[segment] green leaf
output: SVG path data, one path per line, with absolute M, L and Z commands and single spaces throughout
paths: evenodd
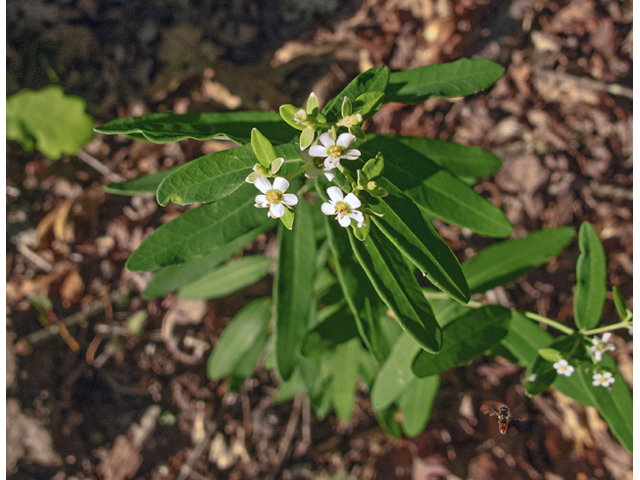
M 591 329 L 596 327 L 601 320 L 606 293 L 606 263 L 604 249 L 596 231 L 590 223 L 583 222 L 579 231 L 579 246 L 581 253 L 577 260 L 576 273 L 577 280 L 574 298 L 574 313 L 576 326 L 580 329 Z
M 381 155 L 377 155 L 374 157 L 367 161 L 361 171 L 364 176 L 365 182 L 376 179 L 382 175 L 384 170 L 384 157 Z
M 594 404 L 609 427 L 621 444 L 631 453 L 633 452 L 633 402 L 631 394 L 627 385 L 610 356 L 605 354 L 601 365 L 614 374 L 615 381 L 611 386 L 611 390 L 600 386 L 596 387 L 592 386 L 595 365 L 581 362 L 575 373 Z
M 443 328 L 453 320 L 472 310 L 471 306 L 463 305 L 447 296 L 446 298 L 433 298 L 436 295 L 442 297 L 442 293 L 435 290 L 424 289 L 425 294 L 431 305 L 438 321 L 439 325 Z
M 385 177 L 408 196 L 429 215 L 471 230 L 479 234 L 495 237 L 509 236 L 513 227 L 502 211 L 486 200 L 463 182 L 416 151 L 391 138 L 378 136 L 360 145 L 359 149 L 366 155 L 374 156 L 379 152 L 383 153 L 385 161 Z
M 103 186 L 104 190 L 108 193 L 127 196 L 156 193 L 158 187 L 164 178 L 175 171 L 182 166 L 177 166 L 136 179 L 126 181 L 121 183 L 110 183 Z
M 399 439 L 402 437 L 402 431 L 400 423 L 396 420 L 396 414 L 398 410 L 395 405 L 392 405 L 381 411 L 375 411 L 375 416 L 383 431 L 394 438 Z
M 225 297 L 255 283 L 259 280 L 266 276 L 273 263 L 273 259 L 258 255 L 254 255 L 241 258 L 228 263 L 191 283 L 182 288 L 179 292 L 179 297 L 183 299 L 212 299 Z
M 319 103 L 314 93 L 312 92 L 308 98 L 306 110 L 308 114 L 313 114 L 319 110 Z
M 456 256 L 429 223 L 424 220 L 417 206 L 394 185 L 383 178 L 379 178 L 379 183 L 381 187 L 386 189 L 390 195 L 384 198 L 372 199 L 367 202 L 374 212 L 381 214 L 381 216 L 372 215 L 372 219 L 375 224 L 386 236 L 432 283 L 445 292 L 464 303 L 469 302 L 469 291 L 466 280 Z
M 422 349 L 409 333 L 404 332 L 400 337 L 393 347 L 389 356 L 381 368 L 376 377 L 371 393 L 371 404 L 374 410 L 378 411 L 386 408 L 394 402 L 416 378 L 411 368 L 413 360 Z
M 239 311 L 234 318 L 224 330 L 208 360 L 206 368 L 208 379 L 218 380 L 232 373 L 236 365 L 241 362 L 246 353 L 250 350 L 258 338 L 266 329 L 271 317 L 270 307 L 271 303 L 271 298 L 262 298 L 252 302 Z
M 344 344 L 339 348 L 333 359 L 333 383 L 332 388 L 333 396 L 332 403 L 339 418 L 346 422 L 350 421 L 353 414 L 353 406 L 356 392 L 358 373 L 358 361 L 361 353 L 360 340 L 356 338 Z
M 496 305 L 489 305 L 472 311 L 453 321 L 443 328 L 443 346 L 437 356 L 422 350 L 415 358 L 412 367 L 414 374 L 419 377 L 426 377 L 462 365 L 477 355 L 481 354 L 507 334 L 511 317 L 509 309 Z
M 434 375 L 423 378 L 416 378 L 403 392 L 398 402 L 402 417 L 401 425 L 406 435 L 412 438 L 418 436 L 424 429 L 431 415 L 432 407 L 440 386 L 440 375 Z
M 358 336 L 358 329 L 353 317 L 345 302 L 326 307 L 318 313 L 321 320 L 319 324 L 315 326 L 305 334 L 301 341 L 301 354 L 306 357 L 311 358 L 315 358 L 335 349 L 336 346 L 344 343 Z
M 297 122 L 295 119 L 295 115 L 299 110 L 304 110 L 299 107 L 289 104 L 284 104 L 279 109 L 279 114 L 282 119 L 290 126 L 298 130 L 302 130 L 306 127 L 301 123 Z
M 257 128 L 253 128 L 251 132 L 251 144 L 253 151 L 261 165 L 268 169 L 270 168 L 272 162 L 276 157 L 275 149 L 271 143 Z
M 205 140 L 214 139 L 223 140 L 227 139 L 242 144 L 247 144 L 250 140 L 252 128 L 257 128 L 274 143 L 287 143 L 295 137 L 296 132 L 285 124 L 278 113 L 262 112 L 224 112 L 222 113 L 190 113 L 186 114 L 156 113 L 138 117 L 128 117 L 111 121 L 95 129 L 98 132 L 109 135 L 118 134 L 126 135 L 156 143 L 164 143 L 186 139 Z
M 466 146 L 457 143 L 420 137 L 393 135 L 384 135 L 411 148 L 442 168 L 459 177 L 487 177 L 498 171 L 502 164 L 501 159 L 489 151 L 478 147 Z M 373 138 L 374 134 L 368 134 Z
M 244 384 L 247 379 L 252 377 L 258 361 L 268 342 L 269 338 L 269 334 L 267 331 L 263 331 L 258 337 L 253 345 L 246 351 L 244 355 L 235 365 L 230 373 L 229 384 L 229 391 L 238 391 Z
M 294 218 L 294 212 L 290 209 L 287 207 L 285 207 L 285 211 L 283 216 L 280 219 L 285 228 L 289 229 L 287 230 L 292 230 L 293 226 Z
M 301 197 L 298 207 L 298 218 L 291 231 L 283 227 L 278 227 L 278 236 L 280 243 L 278 266 L 274 283 L 274 300 L 276 307 L 276 356 L 278 373 L 282 379 L 288 380 L 291 376 L 298 361 L 299 342 L 305 334 L 310 321 L 311 306 L 314 302 L 314 295 L 312 287 L 315 273 L 315 241 L 311 206 Z
M 461 265 L 468 283 L 471 294 L 483 292 L 495 287 L 515 280 L 547 262 L 550 257 L 554 256 L 571 243 L 575 233 L 573 227 L 559 227 L 559 228 L 536 231 L 523 238 L 509 240 L 489 246 Z
M 273 220 L 268 218 L 264 210 L 255 208 L 254 203 L 256 189 L 253 185 L 245 184 L 232 196 L 212 204 L 203 205 L 183 213 L 179 217 L 160 227 L 142 242 L 140 246 L 130 256 L 125 266 L 131 271 L 149 271 L 172 265 L 184 263 L 192 259 L 204 256 L 257 228 L 275 224 Z
M 379 230 L 373 227 L 365 241 L 357 241 L 350 232 L 349 239 L 357 258 L 379 295 L 396 316 L 401 326 L 412 335 L 417 342 L 426 350 L 434 352 L 439 351 L 442 345 L 442 333 L 429 304 L 422 292 L 417 281 L 397 250 Z
M 466 58 L 462 58 L 454 62 L 421 67 L 405 71 L 392 73 L 389 78 L 389 83 L 385 92 L 387 102 L 412 103 L 418 103 L 430 98 L 443 97 L 447 98 L 464 96 L 472 94 L 491 86 L 503 76 L 505 69 L 499 65 L 489 60 L 474 60 Z
M 543 348 L 538 351 L 538 354 L 544 359 L 548 361 L 555 362 L 557 362 L 561 357 L 561 355 L 559 351 L 555 349 L 551 348 Z
M 615 285 L 612 290 L 614 303 L 619 316 L 623 319 L 625 319 L 627 315 L 627 311 L 626 302 L 622 296 L 620 292 Z
M 30 151 L 35 149 L 52 160 L 58 160 L 63 154 L 74 155 L 87 143 L 93 138 L 93 118 L 85 113 L 86 102 L 81 98 L 64 94 L 63 89 L 57 85 L 50 85 L 40 90 L 36 91 L 25 89 L 7 98 L 6 105 L 6 135 L 8 140 L 14 140 L 19 142 L 25 150 Z
M 245 179 L 251 172 L 257 160 L 250 144 L 237 148 L 213 153 L 197 159 L 186 164 L 166 177 L 161 183 L 157 191 L 157 199 L 159 204 L 165 206 L 170 202 L 182 205 L 198 202 L 213 202 L 228 196 L 245 183 Z M 300 152 L 298 147 L 292 144 L 286 144 L 275 148 L 276 155 L 285 159 L 279 175 L 285 177 L 301 165 Z
M 382 106 L 385 95 L 379 91 L 372 92 L 368 92 L 358 96 L 353 103 L 352 107 L 353 109 L 353 114 L 360 113 L 365 121 L 376 113 L 380 108 Z
M 300 135 L 300 141 L 299 139 L 300 148 L 303 150 L 310 146 L 313 142 L 315 138 L 315 132 L 313 128 L 309 126 L 303 129 Z
M 346 95 L 353 104 L 360 95 L 369 92 L 385 92 L 389 78 L 389 69 L 385 66 L 376 66 L 362 73 L 355 78 L 335 97 L 327 103 L 322 112 L 326 117 L 328 122 L 335 122 L 341 114 L 341 106 Z
M 299 370 L 297 368 L 296 370 L 289 380 L 280 384 L 276 389 L 274 397 L 274 402 L 277 404 L 283 403 L 292 400 L 298 393 L 305 393 L 306 388 Z
M 351 115 L 353 110 L 352 109 L 352 104 L 351 100 L 347 97 L 345 96 L 342 103 L 341 110 L 341 114 L 343 118 Z
M 558 374 L 553 365 L 558 359 L 551 360 L 542 355 L 538 351 L 538 355 L 533 362 L 531 366 L 527 369 L 525 383 L 525 390 L 528 395 L 538 395 L 546 391 L 555 380 L 564 376 Z M 550 348 L 540 349 L 544 352 L 550 350 L 555 350 L 561 357 L 560 352 L 570 352 L 575 342 L 575 338 L 565 335 L 561 335 L 551 342 Z M 569 359 L 571 365 L 575 366 L 575 360 Z
M 235 254 L 256 238 L 258 234 L 262 233 L 272 226 L 270 222 L 249 232 L 220 247 L 216 248 L 208 254 L 202 257 L 198 257 L 181 264 L 168 266 L 161 269 L 157 272 L 142 294 L 142 298 L 147 299 L 159 297 L 181 288 L 206 274 L 223 262 Z

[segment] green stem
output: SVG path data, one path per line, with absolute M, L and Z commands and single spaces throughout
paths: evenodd
M 622 328 L 628 329 L 633 324 L 627 319 L 623 320 L 623 321 L 613 324 L 593 329 L 580 332 L 585 336 L 597 334 Z
M 427 299 L 441 299 L 448 300 L 452 298 L 449 295 L 443 292 L 426 291 L 422 290 L 424 294 Z M 469 301 L 465 306 L 472 308 L 479 308 L 483 306 L 482 302 Z
M 572 335 L 576 332 L 573 329 L 556 321 L 531 312 L 525 312 L 525 316 L 530 319 L 553 327 L 559 330 L 568 335 Z
M 339 171 L 347 178 L 352 185 L 352 186 L 357 183 L 356 182 L 353 176 L 350 171 L 347 170 L 344 166 L 340 164 L 338 167 Z
M 304 165 L 292 173 L 286 176 L 285 178 L 289 181 L 290 181 L 295 178 L 299 175 L 303 173 L 309 168 L 313 165 L 313 162 L 309 162 Z

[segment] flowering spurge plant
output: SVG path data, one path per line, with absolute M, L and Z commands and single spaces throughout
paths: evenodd
M 465 60 L 391 73 L 382 65 L 360 74 L 322 108 L 313 93 L 304 107 L 283 104 L 278 113 L 244 112 L 175 115 L 166 113 L 114 120 L 97 130 L 159 143 L 185 139 L 232 139 L 239 148 L 210 154 L 169 170 L 121 184 L 106 185 L 108 191 L 121 194 L 155 193 L 160 205 L 203 203 L 155 230 L 132 254 L 125 265 L 131 271 L 156 271 L 142 296 L 151 299 L 175 291 L 182 299 L 213 299 L 226 296 L 267 276 L 276 262 L 272 297 L 253 300 L 237 314 L 217 342 L 206 367 L 210 379 L 228 378 L 229 389 L 238 389 L 258 366 L 275 371 L 281 381 L 275 400 L 285 401 L 300 393 L 308 395 L 319 419 L 333 410 L 344 420 L 350 419 L 359 378 L 371 394 L 371 404 L 383 428 L 392 435 L 418 435 L 426 426 L 443 371 L 463 365 L 477 355 L 501 355 L 527 369 L 525 387 L 532 396 L 553 387 L 583 404 L 596 406 L 622 444 L 631 450 L 631 395 L 605 345 L 595 335 L 632 327 L 632 316 L 616 289 L 613 296 L 622 321 L 614 324 L 600 324 L 606 292 L 604 253 L 594 228 L 586 223 L 580 228 L 577 285 L 574 300 L 576 328 L 533 313 L 470 301 L 470 297 L 514 280 L 547 262 L 575 239 L 574 228 L 565 227 L 535 232 L 526 237 L 496 243 L 462 264 L 432 226 L 433 218 L 494 238 L 509 237 L 512 228 L 504 213 L 472 190 L 468 179 L 494 175 L 502 162 L 489 151 L 438 140 L 366 132 L 366 122 L 385 102 L 418 103 L 433 97 L 459 97 L 485 89 L 501 77 L 504 69 L 489 60 Z M 261 255 L 248 255 L 228 261 L 259 235 L 277 226 L 278 252 L 276 261 Z M 541 322 L 561 333 L 557 337 L 539 327 Z M 429 288 L 417 281 L 424 276 Z

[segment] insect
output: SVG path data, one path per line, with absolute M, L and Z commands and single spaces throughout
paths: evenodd
M 488 402 L 482 405 L 481 410 L 485 415 L 496 416 L 498 417 L 499 430 L 501 434 L 506 434 L 508 429 L 509 422 L 513 419 L 518 420 L 523 420 L 527 417 L 519 415 L 513 416 L 506 405 L 500 405 L 497 409 L 491 405 L 492 402 Z M 521 405 L 516 408 L 517 412 L 524 410 L 524 405 Z M 494 404 L 497 406 L 500 404 Z

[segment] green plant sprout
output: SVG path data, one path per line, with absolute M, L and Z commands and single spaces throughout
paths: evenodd
M 586 222 L 580 227 L 574 312 L 576 329 L 537 314 L 471 301 L 471 296 L 511 282 L 545 263 L 572 242 L 576 233 L 570 226 L 544 230 L 494 244 L 462 264 L 432 226 L 433 218 L 494 238 L 509 237 L 513 228 L 503 212 L 474 191 L 468 179 L 494 175 L 502 161 L 489 151 L 438 140 L 366 132 L 366 121 L 388 102 L 413 104 L 437 97 L 461 97 L 488 88 L 502 76 L 505 69 L 489 60 L 464 60 L 392 73 L 382 65 L 360 74 L 322 108 L 313 92 L 304 107 L 283 104 L 278 113 L 246 112 L 183 114 L 162 113 L 111 121 L 95 130 L 158 143 L 187 139 L 227 139 L 239 144 L 238 148 L 213 153 L 174 168 L 139 179 L 105 186 L 107 191 L 124 195 L 154 193 L 160 205 L 203 203 L 157 229 L 131 255 L 126 265 L 129 270 L 157 272 L 141 296 L 152 299 L 176 290 L 181 298 L 213 300 L 252 284 L 267 275 L 274 262 L 260 254 L 227 261 L 262 233 L 277 227 L 279 249 L 272 297 L 256 299 L 243 308 L 225 329 L 206 364 L 209 379 L 228 378 L 229 389 L 238 389 L 258 366 L 276 371 L 281 382 L 275 393 L 276 401 L 286 401 L 301 393 L 309 397 L 318 419 L 334 410 L 345 422 L 351 418 L 359 378 L 368 390 L 377 419 L 390 436 L 418 436 L 428 422 L 443 371 L 463 365 L 478 355 L 500 355 L 526 369 L 525 391 L 530 395 L 542 394 L 551 386 L 584 405 L 596 407 L 624 447 L 632 451 L 631 395 L 611 356 L 610 331 L 633 328 L 632 313 L 615 287 L 612 295 L 621 321 L 612 325 L 601 325 L 606 292 L 606 267 L 603 247 L 593 227 Z M 422 288 L 415 274 L 416 270 L 438 290 Z M 551 336 L 539 323 L 558 329 L 560 336 Z

